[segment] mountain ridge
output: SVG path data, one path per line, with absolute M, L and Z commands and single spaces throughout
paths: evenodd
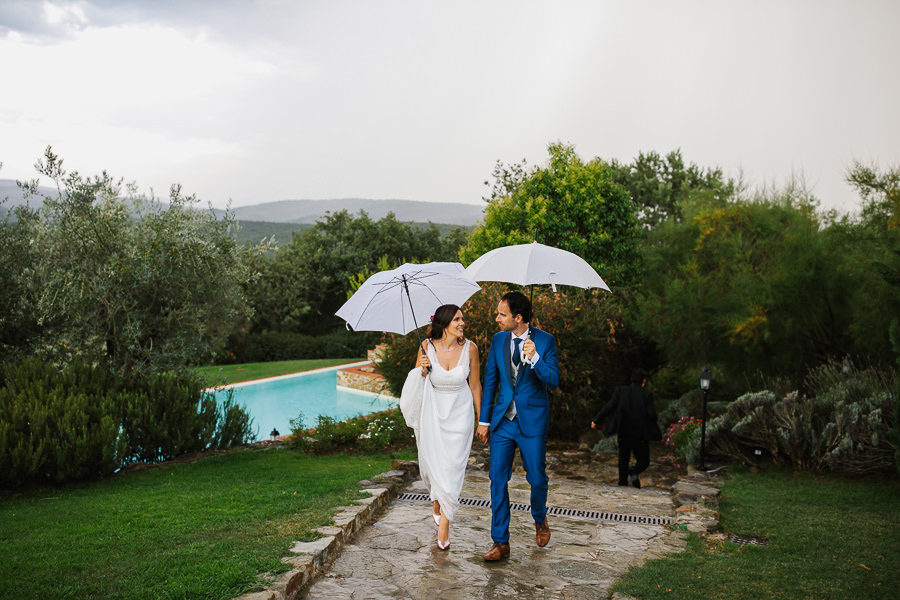
M 353 216 L 364 210 L 372 220 L 380 220 L 392 212 L 399 222 L 435 223 L 471 227 L 483 219 L 484 209 L 483 205 L 393 199 L 381 200 L 361 198 L 312 199 L 295 200 L 287 199 L 231 208 L 237 221 L 259 221 L 279 223 L 313 224 L 329 213 L 334 214 L 346 209 Z M 4 214 L 8 207 L 23 204 L 24 200 L 14 180 L 0 179 L 0 199 L 8 198 L 8 202 L 0 208 L 0 215 Z M 48 194 L 56 193 L 54 188 L 41 187 L 41 191 Z M 219 217 L 226 212 L 222 209 L 213 209 Z
M 483 219 L 483 206 L 458 203 L 441 203 L 395 199 L 381 200 L 358 198 L 337 198 L 325 200 L 281 200 L 231 208 L 237 219 L 312 224 L 324 217 L 327 212 L 332 214 L 345 210 L 354 215 L 364 210 L 370 218 L 377 221 L 392 212 L 400 222 L 429 222 L 471 226 Z

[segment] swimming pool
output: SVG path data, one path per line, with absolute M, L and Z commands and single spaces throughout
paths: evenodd
M 304 428 L 315 427 L 319 414 L 339 420 L 380 411 L 398 406 L 394 398 L 337 386 L 337 371 L 350 365 L 342 366 L 271 378 L 226 386 L 217 389 L 214 393 L 218 401 L 223 400 L 228 387 L 234 388 L 234 402 L 245 407 L 252 418 L 257 441 L 268 439 L 273 428 L 277 429 L 282 436 L 289 435 L 291 431 L 290 420 L 298 417 L 302 411 Z

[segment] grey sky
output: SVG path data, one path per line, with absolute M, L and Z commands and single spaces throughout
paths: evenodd
M 631 160 L 641 151 L 681 149 L 685 159 L 705 167 L 717 166 L 752 185 L 783 184 L 794 175 L 803 176 L 825 208 L 856 209 L 858 198 L 843 179 L 854 159 L 887 167 L 900 164 L 900 79 L 898 75 L 900 3 L 892 0 L 834 1 L 460 1 L 448 2 L 394 1 L 162 0 L 30 1 L 0 0 L 0 62 L 4 85 L 0 100 L 0 179 L 33 178 L 33 165 L 50 143 L 68 167 L 88 175 L 105 170 L 165 197 L 172 182 L 221 208 L 230 198 L 235 206 L 284 199 L 358 197 L 480 203 L 496 161 L 543 163 L 548 142 L 572 142 L 580 157 Z

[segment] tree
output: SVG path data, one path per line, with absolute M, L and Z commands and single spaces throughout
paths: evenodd
M 548 146 L 549 160 L 547 165 L 528 170 L 525 164 L 506 166 L 498 163 L 494 171 L 495 181 L 482 224 L 476 227 L 467 244 L 460 252 L 461 261 L 467 265 L 483 253 L 501 246 L 535 241 L 567 250 L 581 256 L 597 270 L 608 284 L 635 281 L 639 273 L 637 241 L 639 233 L 634 208 L 624 188 L 613 182 L 608 165 L 599 159 L 583 162 L 570 144 L 555 143 Z
M 196 197 L 182 195 L 180 186 L 172 186 L 168 205 L 137 195 L 132 184 L 122 197 L 122 182 L 105 173 L 90 178 L 64 171 L 63 161 L 48 148 L 36 166 L 38 173 L 56 183 L 57 195 L 43 197 L 41 209 L 20 211 L 17 223 L 4 225 L 29 243 L 24 260 L 31 264 L 16 275 L 16 290 L 33 311 L 38 328 L 21 344 L 30 352 L 64 364 L 77 356 L 103 356 L 113 370 L 125 376 L 146 370 L 176 369 L 208 360 L 225 339 L 235 322 L 251 314 L 242 289 L 253 279 L 245 257 L 255 251 L 238 245 L 229 233 L 235 221 L 230 213 L 219 221 L 212 211 L 195 210 Z M 23 185 L 27 198 L 38 194 L 38 179 Z
M 883 231 L 892 231 L 897 232 L 900 228 L 900 166 L 889 169 L 883 173 L 877 166 L 869 166 L 856 161 L 848 173 L 846 179 L 859 193 L 862 200 L 862 220 L 864 224 L 872 226 Z
M 343 327 L 343 322 L 333 314 L 346 300 L 352 281 L 360 273 L 372 272 L 385 257 L 391 269 L 403 262 L 424 262 L 453 259 L 458 251 L 459 232 L 455 230 L 443 237 L 437 226 L 432 223 L 423 230 L 410 223 L 400 223 L 392 212 L 375 222 L 362 210 L 356 217 L 344 210 L 326 216 L 310 229 L 294 234 L 291 244 L 281 247 L 272 259 L 260 259 L 255 263 L 263 273 L 259 282 L 249 291 L 256 313 L 250 332 L 283 332 L 322 335 Z
M 683 217 L 684 206 L 694 195 L 704 195 L 707 203 L 722 205 L 734 194 L 737 185 L 731 180 L 726 180 L 720 168 L 703 169 L 693 163 L 686 167 L 679 149 L 666 155 L 664 159 L 656 152 L 640 153 L 632 164 L 622 164 L 613 158 L 609 164 L 612 180 L 627 189 L 637 210 L 637 218 L 644 229 L 651 229 L 670 219 L 680 221 Z
M 645 258 L 646 280 L 637 312 L 637 329 L 657 342 L 674 368 L 693 370 L 707 363 L 717 365 L 734 382 L 742 383 L 763 374 L 788 376 L 799 382 L 807 368 L 831 358 L 844 356 L 855 349 L 850 302 L 853 286 L 851 276 L 844 267 L 847 248 L 825 227 L 816 210 L 816 201 L 801 188 L 789 187 L 776 195 L 736 200 L 724 206 L 701 204 L 691 207 L 682 221 L 668 220 L 653 231 Z
M 843 267 L 852 279 L 853 298 L 850 304 L 853 310 L 855 335 L 862 341 L 867 354 L 882 359 L 890 353 L 888 316 L 900 314 L 900 166 L 882 170 L 875 166 L 869 166 L 856 162 L 848 174 L 847 181 L 856 188 L 863 203 L 858 223 L 845 216 L 832 227 L 833 234 L 843 247 Z
M 17 207 L 6 213 L 0 222 L 0 364 L 13 359 L 20 359 L 24 357 L 25 346 L 22 341 L 36 338 L 39 328 L 28 292 L 30 282 L 22 275 L 33 271 L 35 256 L 30 247 L 28 232 L 30 228 L 28 222 L 36 218 L 34 212 L 24 207 Z

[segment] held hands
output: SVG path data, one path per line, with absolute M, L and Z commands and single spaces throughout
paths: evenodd
M 485 425 L 479 425 L 476 430 L 476 437 L 483 443 L 487 444 L 490 436 L 489 430 L 489 426 Z

